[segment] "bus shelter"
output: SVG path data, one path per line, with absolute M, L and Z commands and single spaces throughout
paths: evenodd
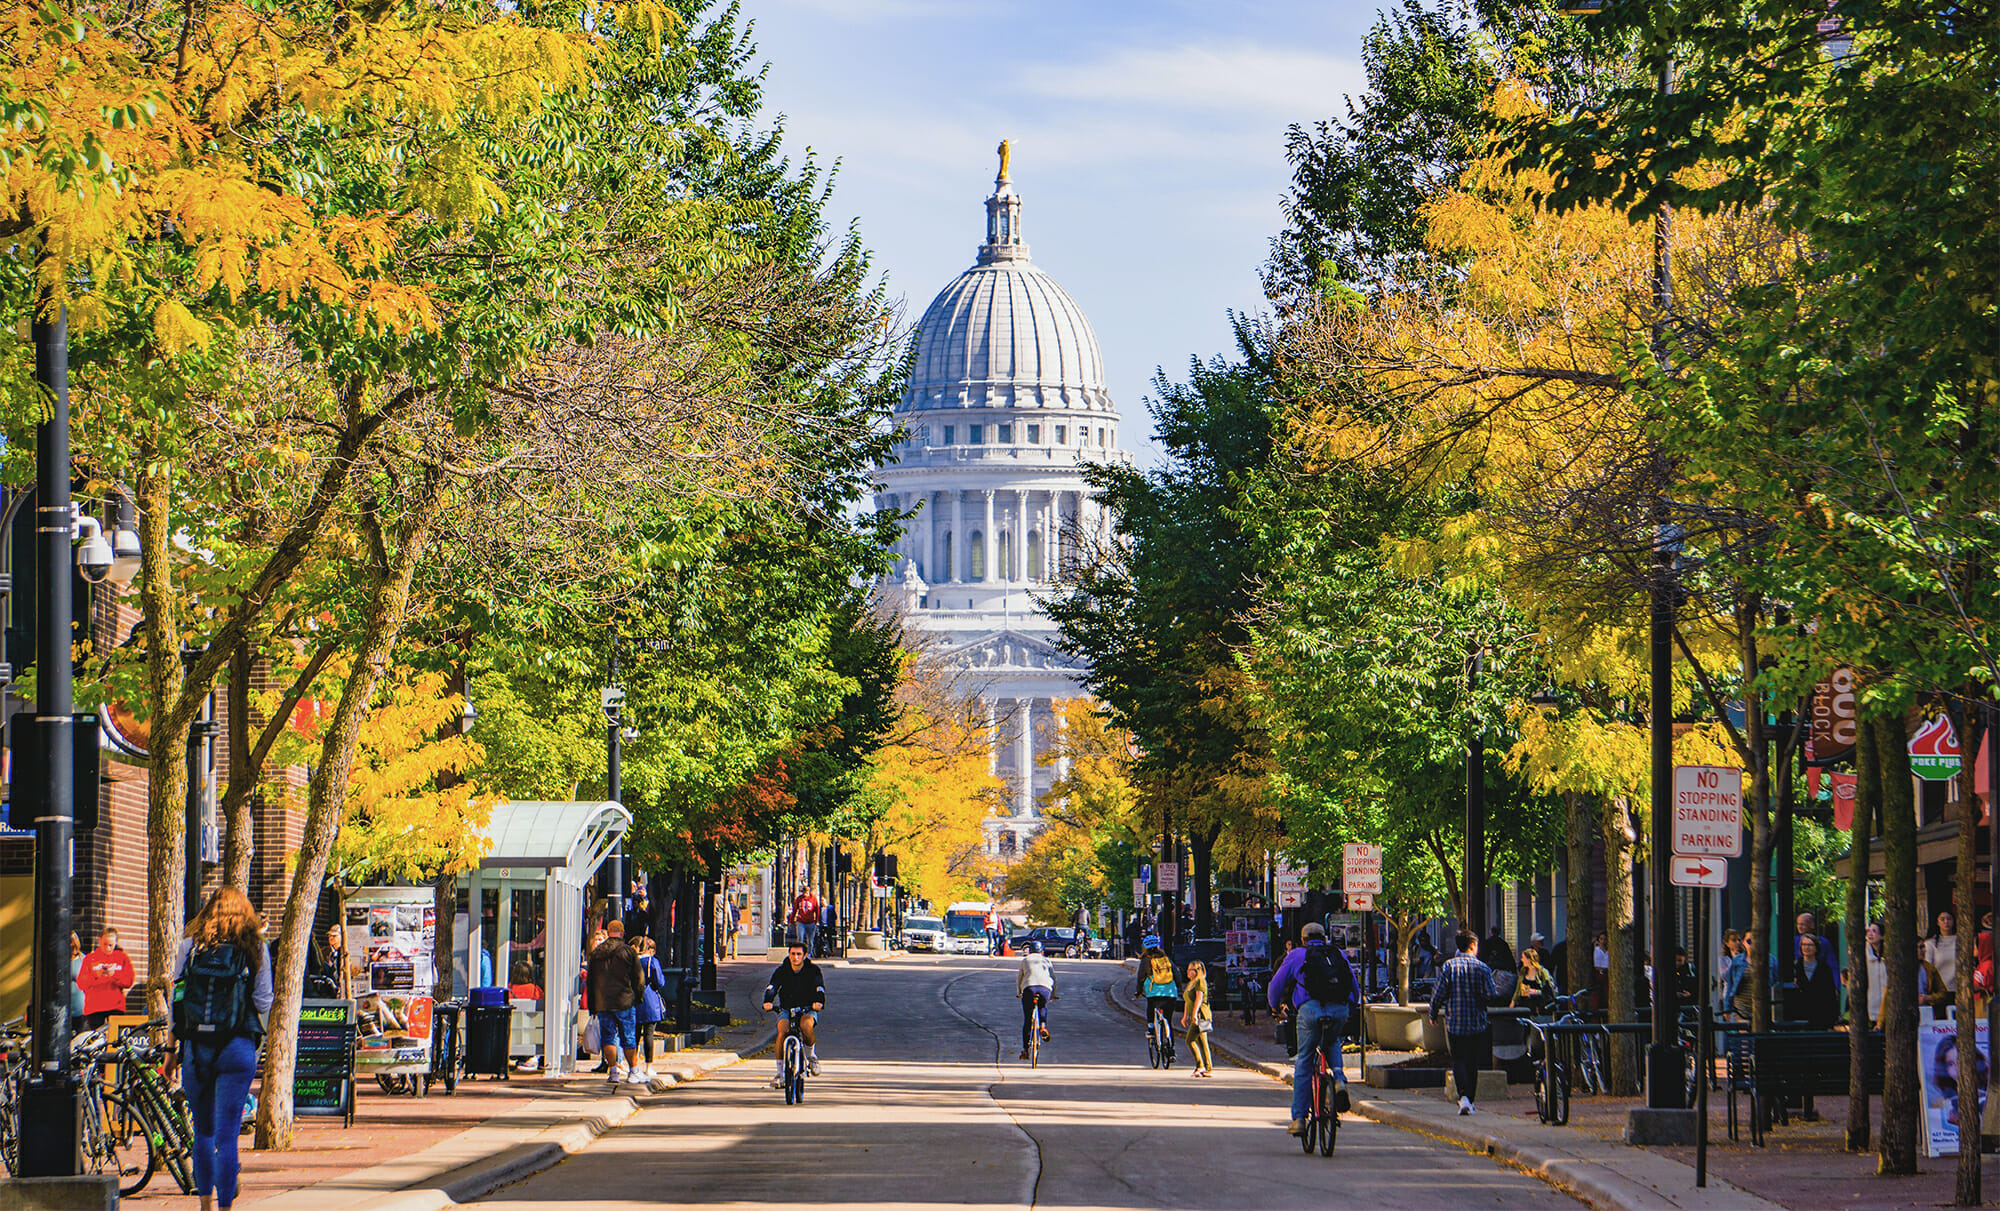
M 509 1052 L 517 1058 L 539 1055 L 548 1071 L 563 1073 L 575 1070 L 578 976 L 582 961 L 583 932 L 592 878 L 631 823 L 630 813 L 615 801 L 518 801 L 495 805 L 487 828 L 488 848 L 477 869 L 460 877 L 467 896 L 466 954 L 477 957 L 465 970 L 476 979 L 489 969 L 494 985 L 531 987 L 543 995 L 513 997 L 514 1022 Z

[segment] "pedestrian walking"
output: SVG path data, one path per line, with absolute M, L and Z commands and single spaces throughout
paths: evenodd
M 1211 999 L 1204 962 L 1192 959 L 1187 966 L 1184 991 L 1185 1005 L 1182 1020 L 1190 1050 L 1196 1061 L 1195 1077 L 1213 1077 L 1213 1065 L 1209 1037 L 1214 1025 Z
M 173 1031 L 182 1051 L 182 1083 L 194 1134 L 192 1168 L 202 1211 L 232 1207 L 237 1197 L 240 1166 L 238 1138 L 257 1063 L 258 1046 L 273 999 L 271 957 L 263 936 L 263 924 L 242 892 L 226 885 L 216 890 L 189 924 L 175 960 L 176 997 L 173 1004 Z
M 793 900 L 789 921 L 797 936 L 804 944 L 809 957 L 814 953 L 819 925 L 819 902 L 810 887 L 802 887 Z
M 134 968 L 128 955 L 119 945 L 119 937 L 116 929 L 106 928 L 100 935 L 97 948 L 83 957 L 78 976 L 78 983 L 84 994 L 84 1029 L 96 1029 L 105 1025 L 111 1016 L 125 1012 L 127 992 L 135 982 Z
M 605 927 L 605 940 L 590 953 L 587 966 L 587 993 L 592 1011 L 596 1016 L 608 1079 L 614 1085 L 636 1077 L 634 1071 L 640 1071 L 638 1049 L 638 1008 L 643 982 L 638 956 L 625 941 L 623 921 L 613 920 Z
M 632 1079 L 640 1083 L 650 1083 L 652 1079 L 651 1067 L 654 1057 L 654 1029 L 669 1016 L 664 998 L 667 988 L 663 970 L 657 958 L 655 941 L 649 937 L 638 938 L 635 949 L 640 967 L 642 986 L 638 1007 L 641 1059 Z
M 1289 951 L 1274 973 L 1266 997 L 1272 1014 L 1284 1013 L 1297 1029 L 1289 1134 L 1299 1135 L 1310 1107 L 1310 1086 L 1316 1051 L 1327 1049 L 1336 1084 L 1332 1102 L 1336 1113 L 1349 1107 L 1340 1040 L 1359 1000 L 1359 984 L 1343 951 L 1327 942 L 1325 927 L 1316 922 L 1306 924 L 1301 931 L 1304 944 Z
M 1801 953 L 1793 972 L 1796 1002 L 1786 1005 L 1790 1014 L 1809 1023 L 1816 1030 L 1831 1030 L 1838 1018 L 1838 988 L 1831 963 L 1822 957 L 1818 937 L 1809 933 L 1800 938 Z
M 1444 1022 L 1457 1090 L 1459 1110 L 1461 1116 L 1475 1113 L 1478 1075 L 1491 1064 L 1492 1032 L 1487 1007 L 1494 1000 L 1492 970 L 1477 957 L 1478 939 L 1472 934 L 1461 930 L 1456 937 L 1457 956 L 1446 962 L 1438 977 L 1431 1004 L 1431 1019 Z
M 1921 956 L 1934 967 L 1941 982 L 1941 999 L 1930 1003 L 1949 1006 L 1955 999 L 1957 960 L 1957 943 L 1954 913 L 1948 909 L 1937 913 L 1932 935 L 1922 943 Z
M 79 936 L 72 931 L 70 942 L 71 966 L 70 1002 L 70 1013 L 72 1021 L 81 1024 L 85 1015 L 85 997 L 81 976 L 84 959 L 84 953 Z

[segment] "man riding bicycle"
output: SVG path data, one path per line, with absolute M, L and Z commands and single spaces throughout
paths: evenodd
M 826 994 L 820 969 L 808 958 L 804 941 L 795 939 L 789 943 L 786 961 L 780 964 L 764 992 L 763 1009 L 778 1012 L 776 1047 L 778 1073 L 771 1082 L 772 1089 L 784 1089 L 784 1042 L 794 1023 L 807 1047 L 807 1069 L 809 1075 L 817 1076 L 820 1070 L 816 1054 L 816 1020 L 824 1005 Z
M 1273 974 L 1268 991 L 1268 1005 L 1274 1016 L 1288 1012 L 1295 1016 L 1298 1033 L 1289 1134 L 1299 1135 L 1310 1106 L 1315 1051 L 1328 1047 L 1335 1087 L 1331 1105 L 1336 1112 L 1346 1111 L 1349 1103 L 1339 1042 L 1359 1002 L 1359 984 L 1343 951 L 1327 942 L 1324 926 L 1309 922 L 1302 930 L 1304 945 L 1290 951 Z
M 1037 1007 L 1042 1013 L 1041 1039 L 1046 1042 L 1051 1036 L 1046 1024 L 1049 1003 L 1055 983 L 1052 965 L 1044 955 L 1041 943 L 1031 940 L 1024 944 L 1024 950 L 1017 974 L 1017 994 L 1023 1006 L 1021 1060 L 1027 1059 Z

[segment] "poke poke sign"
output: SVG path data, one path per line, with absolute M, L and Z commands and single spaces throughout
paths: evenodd
M 1674 854 L 1681 855 L 1719 857 L 1740 857 L 1742 845 L 1742 774 L 1738 768 L 1710 766 L 1676 766 L 1674 772 Z

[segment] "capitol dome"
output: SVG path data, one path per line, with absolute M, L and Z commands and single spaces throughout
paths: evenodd
M 933 300 L 920 321 L 912 380 L 906 396 L 906 408 L 960 406 L 1110 408 L 1102 361 L 1094 332 L 1075 300 L 1052 278 L 1022 256 L 979 264 L 960 275 Z
M 1075 299 L 1030 260 L 1020 224 L 1022 202 L 1010 180 L 1008 146 L 1004 143 L 993 194 L 986 199 L 986 233 L 975 263 L 936 295 L 917 326 L 911 379 L 897 411 L 898 439 L 891 458 L 878 467 L 876 505 L 899 520 L 898 566 L 882 587 L 907 609 L 910 624 L 937 640 L 936 654 L 961 670 L 983 703 L 994 742 L 991 769 L 1009 789 L 1010 810 L 985 822 L 990 851 L 1002 856 L 1018 853 L 1042 823 L 1038 802 L 1062 771 L 1035 758 L 1060 733 L 1060 702 L 1082 693 L 1086 667 L 1059 648 L 1057 628 L 1040 604 L 1069 565 L 1110 542 L 1111 516 L 1093 494 L 1084 472 L 1093 464 L 1129 461 L 1118 444 L 1118 421 L 1095 334 Z

